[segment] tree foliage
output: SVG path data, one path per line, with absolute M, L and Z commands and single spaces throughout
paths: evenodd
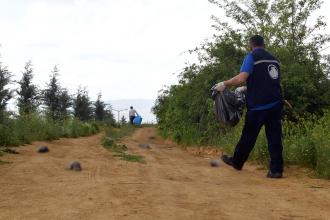
M 93 107 L 94 112 L 94 116 L 95 120 L 100 121 L 102 121 L 109 125 L 115 125 L 115 121 L 114 116 L 111 109 L 112 108 L 110 104 L 106 104 L 103 100 L 102 102 L 102 95 L 103 94 L 99 93 L 97 99 L 94 103 L 94 109 Z
M 50 76 L 50 80 L 48 84 L 46 85 L 46 89 L 43 90 L 43 98 L 44 104 L 46 107 L 47 115 L 51 118 L 55 120 L 60 118 L 59 110 L 60 90 L 60 85 L 58 79 L 59 71 L 56 65 L 52 71 L 52 75 Z
M 73 100 L 73 104 L 74 116 L 79 119 L 83 121 L 87 121 L 93 118 L 93 112 L 92 103 L 88 94 L 88 90 L 87 92 L 86 88 L 78 88 L 77 94 L 76 94 L 74 99 Z
M 232 39 L 235 39 L 235 47 L 242 49 L 241 45 L 247 45 L 248 39 L 252 34 L 260 34 L 265 37 L 268 49 L 280 60 L 282 72 L 282 84 L 285 97 L 293 103 L 297 113 L 301 114 L 305 112 L 314 113 L 321 113 L 323 109 L 329 106 L 329 63 L 327 62 L 328 56 L 323 56 L 320 52 L 330 40 L 329 34 L 322 34 L 326 26 L 323 17 L 320 16 L 313 20 L 312 16 L 314 11 L 320 8 L 322 4 L 322 0 L 278 0 L 274 1 L 258 0 L 246 0 L 242 1 L 232 0 L 225 0 L 221 1 L 213 0 L 209 1 L 225 10 L 227 16 L 236 23 L 238 28 L 233 29 L 229 25 L 214 16 L 213 18 L 216 22 L 217 29 L 222 31 L 218 37 L 221 42 L 223 35 L 228 36 Z
M 105 112 L 105 116 L 104 121 L 106 123 L 109 125 L 114 126 L 116 123 L 113 112 L 112 113 L 112 108 L 110 104 L 106 104 Z
M 7 67 L 2 65 L 2 63 L 0 63 L 0 123 L 3 121 L 4 113 L 9 100 L 12 98 L 13 91 L 8 88 L 8 86 L 11 82 L 11 74 L 8 70 Z
M 72 99 L 67 89 L 61 87 L 60 83 L 58 79 L 59 73 L 57 66 L 55 66 L 50 77 L 50 82 L 46 85 L 46 89 L 43 90 L 43 102 L 46 107 L 46 112 L 48 116 L 54 120 L 60 120 L 64 119 L 68 117 L 70 113 L 68 109 L 72 106 Z
M 25 64 L 25 65 L 22 77 L 20 81 L 18 82 L 19 86 L 19 88 L 17 91 L 18 96 L 17 101 L 17 105 L 19 109 L 20 115 L 25 114 L 29 114 L 35 111 L 36 111 L 37 107 L 38 107 L 39 103 L 38 91 L 37 86 L 32 83 L 33 75 L 32 63 L 30 61 Z
M 94 113 L 95 119 L 99 121 L 103 121 L 105 119 L 106 115 L 106 108 L 105 110 L 106 106 L 105 104 L 102 100 L 102 96 L 100 92 L 98 95 L 98 97 L 95 103 L 94 104 Z
M 71 95 L 70 95 L 68 90 L 64 88 L 61 88 L 59 96 L 59 113 L 60 119 L 65 119 L 69 117 L 71 112 L 68 110 L 72 107 L 73 103 Z
M 127 124 L 127 121 L 124 115 L 122 116 L 120 121 L 121 125 L 123 125 Z

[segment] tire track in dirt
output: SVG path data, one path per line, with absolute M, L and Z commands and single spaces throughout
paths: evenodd
M 181 219 L 270 219 L 288 219 L 330 219 L 330 181 L 306 178 L 302 176 L 290 175 L 282 180 L 269 180 L 264 177 L 265 171 L 258 170 L 249 164 L 243 172 L 237 172 L 228 167 L 210 168 L 208 159 L 192 155 L 169 141 L 159 137 L 154 128 L 140 128 L 130 137 L 124 138 L 121 142 L 127 145 L 131 153 L 143 155 L 147 164 L 127 162 L 111 156 L 111 153 L 101 146 L 102 135 L 76 139 L 63 139 L 52 142 L 37 142 L 19 149 L 20 155 L 6 155 L 1 159 L 14 162 L 0 166 L 0 219 Z M 83 172 L 73 172 L 65 170 L 66 164 L 73 160 L 79 160 L 82 164 Z M 49 145 L 50 153 L 41 155 L 36 153 L 36 148 L 41 145 Z M 141 149 L 138 144 L 150 143 L 152 149 Z

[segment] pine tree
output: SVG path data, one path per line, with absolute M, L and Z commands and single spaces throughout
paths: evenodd
M 86 89 L 78 88 L 77 94 L 76 95 L 73 101 L 73 105 L 74 115 L 75 117 L 81 119 L 79 120 L 86 121 L 92 119 L 93 111 L 91 104 L 92 106 L 92 104 L 88 95 L 88 91 Z
M 73 103 L 72 102 L 72 98 L 67 89 L 62 88 L 60 92 L 59 99 L 59 107 L 60 119 L 65 119 L 69 117 L 70 115 L 69 108 L 72 107 Z
M 0 123 L 3 122 L 5 110 L 9 100 L 12 98 L 12 90 L 9 89 L 8 86 L 11 82 L 11 75 L 6 66 L 2 66 L 2 64 L 0 61 Z
M 104 121 L 106 114 L 105 108 L 106 106 L 105 104 L 101 99 L 102 96 L 100 92 L 98 95 L 98 97 L 95 103 L 94 104 L 94 111 L 95 119 L 99 121 Z
M 43 91 L 43 98 L 44 104 L 47 108 L 47 115 L 54 120 L 62 120 L 70 116 L 70 113 L 68 109 L 73 106 L 72 99 L 72 98 L 67 89 L 61 87 L 61 86 L 58 79 L 59 71 L 57 67 L 58 66 L 55 66 L 52 72 L 52 74 L 50 78 L 50 82 L 47 84 L 47 88 Z
M 116 122 L 112 111 L 111 108 L 112 108 L 110 104 L 107 104 L 107 106 L 105 110 L 105 116 L 104 121 L 108 124 L 114 126 Z
M 60 85 L 58 79 L 59 71 L 57 67 L 58 66 L 55 66 L 50 77 L 50 81 L 47 85 L 46 89 L 43 92 L 43 97 L 44 105 L 46 106 L 47 110 L 47 115 L 54 120 L 58 120 L 60 117 L 60 111 L 59 113 L 60 105 L 60 94 L 61 90 Z
M 19 109 L 20 115 L 25 114 L 29 114 L 35 111 L 39 105 L 38 100 L 38 92 L 37 88 L 33 83 L 32 85 L 33 73 L 32 65 L 31 61 L 30 61 L 25 64 L 25 65 L 22 78 L 21 79 L 18 83 L 20 87 L 17 91 L 18 97 L 18 104 L 17 104 Z
M 122 115 L 120 123 L 123 125 L 127 124 L 127 121 L 124 115 L 123 117 Z

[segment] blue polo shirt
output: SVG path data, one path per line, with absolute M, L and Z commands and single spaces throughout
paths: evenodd
M 251 74 L 253 72 L 254 60 L 253 56 L 250 52 L 245 58 L 241 67 L 240 72 L 245 72 L 249 74 Z
M 240 69 L 240 72 L 245 72 L 250 75 L 251 74 L 253 73 L 254 63 L 254 58 L 252 54 L 253 53 L 249 53 L 245 58 L 242 65 Z M 261 110 L 265 110 L 270 109 L 274 107 L 278 104 L 280 103 L 280 101 L 276 101 L 268 104 L 259 106 L 254 106 L 256 107 L 249 109 L 253 111 Z M 254 49 L 257 50 L 264 50 L 261 48 L 257 48 L 259 49 Z

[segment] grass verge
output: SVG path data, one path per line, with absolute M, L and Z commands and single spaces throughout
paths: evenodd
M 133 162 L 146 163 L 143 157 L 144 156 L 138 155 L 124 153 L 120 153 L 122 154 L 113 155 L 116 157 L 120 157 L 121 160 L 130 161 L 128 162 Z
M 88 136 L 100 132 L 100 127 L 98 123 L 94 121 L 86 122 L 82 122 L 77 119 L 73 118 L 69 118 L 64 120 L 59 121 L 55 121 L 51 119 L 45 117 L 38 114 L 32 114 L 28 115 L 18 116 L 12 118 L 8 117 L 3 120 L 0 124 L 0 146 L 17 146 L 25 144 L 29 144 L 34 141 L 41 140 L 49 140 L 49 141 L 61 138 L 61 137 L 74 138 L 84 136 Z
M 8 148 L 2 148 L 4 149 L 0 148 L 0 155 L 1 157 L 2 153 L 13 154 L 19 154 L 16 150 Z
M 109 128 L 106 130 L 106 134 L 103 140 L 103 146 L 107 149 L 114 153 L 113 157 L 118 157 L 122 160 L 133 162 L 145 163 L 143 156 L 139 155 L 131 154 L 127 153 L 128 147 L 124 144 L 116 144 L 115 142 L 124 137 L 130 135 L 134 132 L 136 128 L 135 127 L 128 124 L 118 128 Z
M 0 165 L 8 164 L 13 163 L 11 162 L 0 160 Z
M 0 146 L 0 157 L 7 153 L 8 154 L 18 154 L 18 152 L 9 148 L 1 148 Z M 0 165 L 8 164 L 13 163 L 11 162 L 0 160 Z

